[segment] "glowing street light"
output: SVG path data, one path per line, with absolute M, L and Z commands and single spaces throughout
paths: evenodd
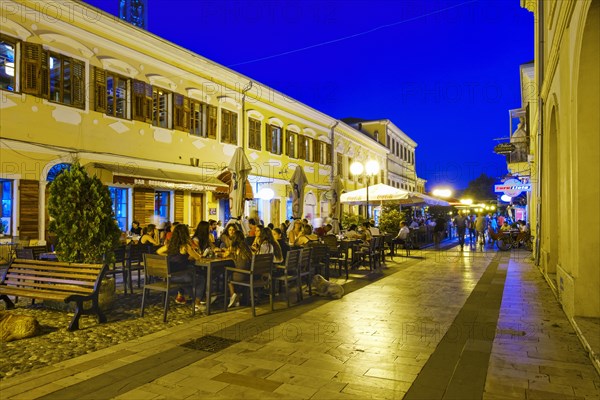
M 460 203 L 464 205 L 468 205 L 469 206 L 473 204 L 473 200 L 471 199 L 460 199 Z
M 359 162 L 355 162 L 351 164 L 350 169 L 352 175 L 362 175 L 363 173 L 366 178 L 366 211 L 367 219 L 370 219 L 371 217 L 369 213 L 369 190 L 370 178 L 378 174 L 380 169 L 379 163 L 375 160 L 368 160 L 365 165 Z
M 452 190 L 448 188 L 437 188 L 432 191 L 432 194 L 437 197 L 444 198 L 448 198 L 452 196 Z

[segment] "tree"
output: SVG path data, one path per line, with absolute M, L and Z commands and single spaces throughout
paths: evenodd
M 56 252 L 60 261 L 90 263 L 102 262 L 106 256 L 106 262 L 110 261 L 113 256 L 112 250 L 118 243 L 120 231 L 113 214 L 110 193 L 97 177 L 90 177 L 84 169 L 76 161 L 69 170 L 65 170 L 50 184 L 48 210 L 51 218 L 50 231 L 56 233 L 57 237 Z
M 496 182 L 496 178 L 489 176 L 484 173 L 482 173 L 479 177 L 469 182 L 468 186 L 463 192 L 462 196 L 471 198 L 474 200 L 485 200 L 496 199 L 496 195 L 494 191 L 494 186 Z

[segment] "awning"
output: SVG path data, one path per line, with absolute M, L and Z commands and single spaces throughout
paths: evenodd
M 228 169 L 224 169 L 216 178 L 226 184 L 225 189 L 219 188 L 218 192 L 220 198 L 221 197 L 227 198 L 229 194 L 229 186 L 231 182 L 231 173 Z M 252 187 L 248 180 L 246 180 L 245 197 L 246 200 L 251 200 L 254 198 L 253 191 Z
M 377 202 L 390 201 L 397 201 L 409 198 L 409 192 L 383 184 L 377 184 L 369 187 L 369 201 Z M 341 203 L 363 203 L 367 201 L 367 191 L 365 187 L 357 190 L 341 194 Z
M 196 174 L 181 172 L 170 171 L 159 168 L 160 169 L 143 168 L 133 164 L 119 164 L 93 163 L 94 168 L 108 171 L 112 173 L 112 183 L 131 185 L 141 187 L 162 188 L 176 190 L 187 190 L 199 192 L 210 191 L 228 191 L 228 185 L 214 176 L 204 175 L 201 173 Z

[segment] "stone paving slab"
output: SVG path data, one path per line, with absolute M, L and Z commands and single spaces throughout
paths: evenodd
M 328 301 L 321 299 L 253 319 L 247 308 L 202 318 L 191 319 L 158 332 L 90 354 L 0 381 L 1 399 L 26 398 L 121 398 L 125 399 L 198 398 L 299 398 L 330 399 L 379 398 L 400 399 L 416 384 L 425 398 L 456 398 L 462 394 L 474 398 L 599 398 L 600 379 L 546 283 L 525 256 L 488 250 L 473 252 L 421 251 L 422 259 L 401 259 L 399 263 L 388 263 L 388 269 L 365 286 L 358 285 L 339 301 Z M 489 281 L 490 289 L 502 298 L 496 307 L 497 330 L 492 329 L 491 341 L 467 340 L 462 353 L 464 368 L 459 374 L 441 361 L 437 367 L 441 374 L 450 374 L 456 383 L 449 392 L 448 385 L 416 382 L 429 360 L 444 359 L 443 339 L 461 313 L 486 325 L 494 322 L 494 301 L 486 298 L 474 307 L 467 304 L 470 296 L 487 296 L 486 291 L 474 290 L 495 257 L 506 273 L 504 283 L 494 277 Z M 206 354 L 179 346 L 189 340 L 207 334 L 238 339 L 236 343 L 216 353 Z M 470 367 L 486 362 L 487 371 L 483 387 L 469 384 Z M 164 361 L 159 354 L 169 354 L 174 357 Z M 95 361 L 105 364 L 97 371 Z

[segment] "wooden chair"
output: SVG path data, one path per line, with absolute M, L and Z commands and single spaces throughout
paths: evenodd
M 126 267 L 127 247 L 126 245 L 121 245 L 113 250 L 114 256 L 114 261 L 111 265 L 111 267 L 107 273 L 107 275 L 111 275 L 115 277 L 115 281 L 117 275 L 121 273 L 124 289 L 124 293 L 127 294 L 127 279 L 128 275 Z
M 298 285 L 297 283 L 298 275 L 298 267 L 300 259 L 301 249 L 288 251 L 284 265 L 276 265 L 275 271 L 279 273 L 273 277 L 273 282 L 283 283 L 288 309 L 290 306 L 289 290 L 291 282 L 297 289 Z M 297 292 L 297 303 L 300 299 L 300 292 Z M 272 305 L 272 312 L 274 309 Z
M 163 322 L 167 322 L 167 315 L 169 304 L 169 292 L 177 286 L 182 284 L 171 282 L 171 278 L 175 275 L 191 274 L 192 279 L 192 301 L 191 305 L 192 311 L 192 315 L 195 315 L 195 300 L 196 296 L 195 283 L 195 271 L 185 271 L 174 273 L 171 272 L 169 263 L 166 257 L 158 255 L 154 255 L 145 253 L 143 256 L 144 262 L 144 274 L 145 276 L 143 290 L 141 310 L 141 316 L 144 316 L 146 293 L 151 290 L 162 292 L 164 293 L 164 301 Z
M 338 276 L 341 276 L 342 270 L 342 264 L 344 264 L 347 272 L 347 252 L 343 249 L 341 245 L 338 245 L 338 241 L 335 235 L 325 235 L 323 238 L 323 243 L 327 246 L 329 254 L 329 259 L 330 263 L 336 263 L 338 268 Z
M 314 274 L 318 274 L 324 276 L 324 278 L 328 280 L 330 278 L 329 267 L 330 260 L 329 259 L 329 253 L 327 245 L 316 242 L 312 243 L 312 242 L 308 244 L 308 247 L 312 248 L 311 259 L 311 267 Z
M 144 268 L 143 264 L 144 260 L 143 256 L 146 252 L 147 247 L 133 244 L 129 246 L 126 256 L 127 283 L 129 286 L 130 291 L 133 295 L 132 271 L 137 271 L 138 275 L 138 288 L 142 287 L 141 286 L 141 272 Z M 124 293 L 127 293 L 126 289 Z
M 379 237 L 373 237 L 370 242 L 368 246 L 361 247 L 361 249 L 357 251 L 357 256 L 361 258 L 364 265 L 368 260 L 368 264 L 370 271 L 372 271 L 377 268 L 378 252 L 378 248 L 377 246 L 379 241 Z
M 243 274 L 246 279 L 240 280 L 231 280 L 229 281 L 232 285 L 245 287 L 249 289 L 251 302 L 252 313 L 255 318 L 256 314 L 256 310 L 255 289 L 268 288 L 271 308 L 273 310 L 273 284 L 272 280 L 273 260 L 273 254 L 253 254 L 251 263 L 250 270 L 231 267 L 226 267 L 226 272 Z M 227 285 L 227 279 L 225 279 L 225 285 Z M 227 310 L 227 303 L 224 309 Z M 225 286 L 225 294 L 227 289 Z
M 312 296 L 312 282 L 313 272 L 311 264 L 312 254 L 312 247 L 305 247 L 301 249 L 300 259 L 298 265 L 297 283 L 298 287 L 298 291 L 300 296 L 300 300 L 304 299 L 303 298 L 302 289 L 302 283 L 303 279 L 306 279 L 309 295 Z

